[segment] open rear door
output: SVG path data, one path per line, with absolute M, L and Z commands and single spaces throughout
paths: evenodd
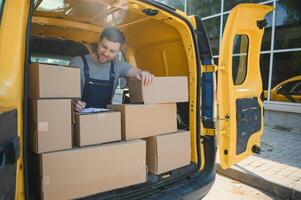
M 254 152 L 259 151 L 260 139 L 263 132 L 263 103 L 260 98 L 262 90 L 262 82 L 259 63 L 261 44 L 265 23 L 264 18 L 273 8 L 269 6 L 254 4 L 240 4 L 233 9 L 229 15 L 225 28 L 219 58 L 218 85 L 219 127 L 219 141 L 220 161 L 222 168 L 227 168 L 241 160 L 249 156 Z
M 24 69 L 26 36 L 27 30 L 28 15 L 31 2 L 33 5 L 33 0 L 24 0 L 20 1 L 8 0 L 0 1 L 0 84 L 0 200 L 25 199 L 24 183 L 24 179 L 23 146 L 24 148 L 23 121 L 24 85 Z

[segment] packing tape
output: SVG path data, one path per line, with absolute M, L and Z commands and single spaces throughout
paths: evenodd
M 105 120 L 106 117 L 105 114 L 101 113 L 102 114 L 98 114 L 97 119 L 102 121 Z
M 50 177 L 48 176 L 44 176 L 42 179 L 42 181 L 43 185 L 47 185 L 50 184 Z
M 47 132 L 48 130 L 48 122 L 38 122 L 38 124 L 37 128 L 39 132 Z

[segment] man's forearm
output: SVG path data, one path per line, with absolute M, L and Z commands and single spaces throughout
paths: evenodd
M 134 68 L 131 68 L 127 74 L 127 77 L 130 78 L 135 78 L 139 80 L 141 80 L 142 84 L 144 85 L 148 85 L 153 81 L 154 75 L 153 75 L 150 73 L 149 72 Z
M 128 78 L 136 78 L 139 72 L 143 71 L 142 70 L 135 68 L 132 67 L 128 72 L 126 76 Z

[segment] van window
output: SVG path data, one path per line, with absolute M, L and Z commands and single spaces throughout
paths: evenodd
M 247 35 L 236 35 L 234 41 L 233 49 L 232 66 L 232 73 L 233 81 L 234 85 L 241 85 L 244 81 L 246 77 L 247 73 L 248 50 L 249 46 L 249 40 Z
M 2 13 L 4 5 L 5 0 L 4 2 L 4 0 L 0 0 L 0 23 L 1 25 Z
M 56 57 L 44 55 L 31 55 L 31 62 L 34 63 L 41 63 L 50 64 L 59 65 L 68 66 L 70 62 L 71 58 L 72 57 Z

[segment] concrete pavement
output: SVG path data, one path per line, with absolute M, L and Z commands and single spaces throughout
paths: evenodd
M 265 193 L 260 190 L 241 183 L 238 181 L 233 180 L 217 174 L 216 177 L 215 182 L 212 188 L 211 188 L 209 192 L 202 200 L 250 200 L 254 199 L 259 200 L 273 200 L 276 198 L 266 193 Z
M 262 138 L 262 142 L 261 146 L 262 150 L 261 154 L 257 155 L 255 154 L 237 164 L 229 169 L 224 170 L 218 165 L 218 173 L 240 181 L 251 186 L 259 188 L 280 199 L 286 199 L 301 200 L 301 131 L 294 130 L 292 131 L 265 126 L 264 134 Z

